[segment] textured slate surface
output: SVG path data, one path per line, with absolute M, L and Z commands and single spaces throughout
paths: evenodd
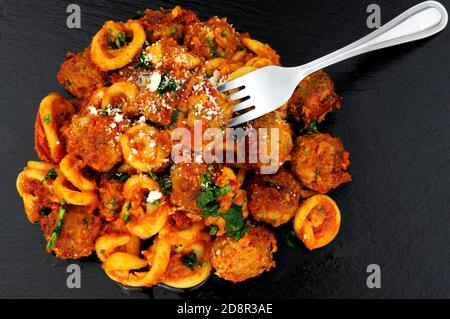
M 328 69 L 334 79 L 339 93 L 344 96 L 344 108 L 330 116 L 326 130 L 340 137 L 351 154 L 353 182 L 331 193 L 341 208 L 343 221 L 339 237 L 324 249 L 310 253 L 303 249 L 292 250 L 281 246 L 276 256 L 278 268 L 255 279 L 235 285 L 213 278 L 197 291 L 181 296 L 156 288 L 136 297 L 240 298 L 311 298 L 450 297 L 450 231 L 450 27 L 434 38 L 356 58 Z M 137 9 L 180 4 L 196 11 L 204 18 L 214 15 L 225 16 L 240 30 L 249 31 L 255 37 L 271 44 L 281 54 L 284 65 L 302 64 L 342 46 L 369 32 L 366 26 L 366 6 L 374 1 L 359 0 L 333 1 L 210 1 L 123 1 L 76 1 L 82 8 L 82 30 L 70 30 L 65 27 L 67 1 L 0 0 L 0 87 L 1 153 L 0 214 L 0 297 L 127 298 L 126 294 L 105 275 L 98 264 L 92 260 L 78 262 L 82 269 L 82 288 L 70 290 L 66 286 L 66 263 L 44 253 L 45 242 L 38 226 L 28 224 L 15 188 L 16 175 L 29 159 L 35 158 L 33 147 L 33 125 L 39 101 L 50 91 L 64 92 L 54 77 L 68 50 L 77 51 L 86 46 L 103 21 L 110 19 L 124 19 Z M 382 9 L 383 23 L 418 1 L 376 0 Z M 382 271 L 382 289 L 369 290 L 366 286 L 366 266 L 373 263 L 380 264 Z M 449 10 L 450 2 L 442 0 Z

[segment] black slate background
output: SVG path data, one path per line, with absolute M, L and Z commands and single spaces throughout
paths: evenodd
M 310 253 L 302 248 L 294 250 L 281 246 L 276 256 L 278 268 L 257 278 L 235 285 L 213 277 L 200 289 L 186 295 L 179 295 L 157 288 L 131 297 L 249 298 L 450 298 L 450 292 L 450 189 L 450 27 L 440 34 L 430 39 L 358 57 L 329 68 L 339 93 L 344 96 L 344 108 L 330 116 L 326 125 L 329 132 L 340 137 L 351 154 L 353 182 L 341 187 L 332 194 L 342 211 L 342 227 L 336 240 L 326 248 Z M 256 38 L 269 43 L 281 54 L 283 64 L 289 66 L 302 64 L 347 44 L 369 32 L 366 26 L 366 6 L 374 1 L 382 7 L 382 23 L 386 22 L 418 1 L 359 0 L 331 1 L 324 0 L 304 1 L 210 1 L 92 1 L 82 0 L 62 1 L 0 0 L 0 147 L 1 151 L 0 214 L 0 297 L 76 298 L 128 298 L 126 294 L 104 274 L 95 260 L 77 261 L 82 270 L 82 288 L 70 290 L 66 286 L 66 262 L 57 260 L 44 252 L 45 242 L 38 226 L 27 223 L 20 198 L 15 191 L 15 178 L 28 159 L 36 158 L 33 148 L 33 126 L 39 102 L 48 92 L 63 90 L 56 80 L 56 74 L 67 50 L 77 51 L 88 45 L 92 36 L 106 19 L 124 19 L 137 10 L 147 7 L 182 5 L 197 12 L 203 19 L 213 15 L 225 16 L 240 30 L 250 32 Z M 74 1 L 82 7 L 82 30 L 66 29 L 66 5 Z M 370 290 L 366 285 L 366 266 L 373 263 L 380 264 L 382 272 L 382 288 Z M 442 3 L 450 10 L 449 0 Z

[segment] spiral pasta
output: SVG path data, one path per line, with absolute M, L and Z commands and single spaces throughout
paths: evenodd
M 148 176 L 140 174 L 130 177 L 125 183 L 123 191 L 126 203 L 123 207 L 121 214 L 122 218 L 126 220 L 126 229 L 132 234 L 142 239 L 147 239 L 158 233 L 164 226 L 170 213 L 172 212 L 171 206 L 166 202 L 165 197 L 161 192 L 159 185 Z M 155 199 L 151 200 L 152 195 Z
M 86 178 L 83 174 L 82 169 L 84 166 L 82 161 L 69 154 L 68 153 L 61 161 L 59 166 L 62 173 L 64 174 L 65 178 L 81 191 L 92 191 L 97 189 L 97 184 L 93 180 Z
M 65 149 L 65 144 L 64 139 L 59 131 L 64 122 L 75 112 L 74 108 L 71 103 L 66 100 L 60 95 L 56 93 L 51 93 L 41 101 L 35 124 L 35 148 L 39 157 L 44 161 L 48 162 L 57 163 L 61 160 L 64 155 Z
M 103 71 L 108 71 L 120 68 L 130 63 L 134 59 L 141 49 L 146 39 L 146 35 L 142 25 L 135 21 L 131 20 L 125 23 L 109 21 L 105 23 L 101 30 L 94 36 L 91 45 L 91 54 L 93 62 Z M 108 40 L 114 42 L 121 36 L 126 37 L 131 36 L 131 41 L 123 47 L 113 48 L 108 48 Z M 114 37 L 114 40 L 108 39 L 110 37 Z
M 125 161 L 132 167 L 140 172 L 159 171 L 163 170 L 169 163 L 169 158 L 171 147 L 171 142 L 169 134 L 166 132 L 161 132 L 157 129 L 144 123 L 139 123 L 126 130 L 124 134 L 120 138 L 120 143 Z
M 84 206 L 93 205 L 99 200 L 95 191 L 83 191 L 75 190 L 68 185 L 68 181 L 65 176 L 61 174 L 54 180 L 53 188 L 55 196 L 54 201 L 56 202 L 60 202 L 63 200 L 69 204 L 80 206 Z

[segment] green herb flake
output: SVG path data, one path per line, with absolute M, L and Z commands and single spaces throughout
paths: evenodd
M 131 37 L 127 34 L 124 32 L 120 32 L 116 34 L 115 38 L 108 38 L 107 42 L 109 47 L 112 49 L 118 49 L 122 47 L 127 43 L 131 42 Z M 112 34 L 113 33 L 109 34 L 112 35 Z
M 58 214 L 56 225 L 50 239 L 47 244 L 47 249 L 49 249 L 53 248 L 61 232 L 64 225 L 63 219 L 66 211 L 65 204 L 66 204 L 64 200 L 62 200 L 60 204 L 61 204 Z
M 121 219 L 122 217 L 122 219 L 125 223 L 126 224 L 131 220 L 131 216 L 127 214 L 123 214 L 125 215 L 122 215 Z
M 148 69 L 151 65 L 151 63 L 148 59 L 146 54 L 143 52 L 142 52 L 139 57 L 135 65 L 136 68 L 144 68 Z
M 174 108 L 171 114 L 171 121 L 169 125 L 166 125 L 166 129 L 172 129 L 177 122 L 178 118 L 183 114 L 181 110 L 177 108 Z
M 167 194 L 171 194 L 172 187 L 172 183 L 169 177 L 165 176 L 167 177 L 160 178 L 157 174 L 150 170 L 149 173 L 151 177 L 154 181 L 158 183 L 162 190 L 164 194 L 169 195 Z
M 286 231 L 282 233 L 282 238 L 283 242 L 287 247 L 292 248 L 296 248 L 300 246 L 299 240 L 297 234 L 292 230 L 288 231 Z
M 206 39 L 206 43 L 210 48 L 210 53 L 211 57 L 219 57 L 219 54 L 217 52 L 217 48 L 216 44 L 213 39 L 209 38 Z
M 209 230 L 209 234 L 212 235 L 217 235 L 219 228 L 216 224 L 212 224 L 211 226 L 210 224 Z
M 162 75 L 161 76 L 161 80 L 157 89 L 156 92 L 161 95 L 168 91 L 173 91 L 178 89 L 179 88 L 178 85 L 175 80 L 171 78 L 167 72 L 168 71 L 163 71 Z
M 121 182 L 122 183 L 126 182 L 130 177 L 129 175 L 123 173 L 117 172 L 109 172 L 106 177 L 107 177 L 108 180 L 117 180 Z
M 311 134 L 312 133 L 317 133 L 318 131 L 318 129 L 317 124 L 318 124 L 316 120 L 312 120 L 308 125 L 300 130 L 299 134 L 307 133 Z
M 47 180 L 52 179 L 50 180 L 54 180 L 56 179 L 58 174 L 57 175 L 57 171 L 54 169 L 50 169 L 45 176 L 41 182 L 41 184 L 45 183 Z
M 200 179 L 200 185 L 203 190 L 205 190 L 210 187 L 211 181 L 212 176 L 210 172 L 205 172 L 201 174 Z
M 197 266 L 201 267 L 202 265 L 198 259 L 197 255 L 194 253 L 188 253 L 190 254 L 186 254 L 182 257 L 182 261 L 183 265 L 184 265 L 190 269 L 193 270 L 195 266 Z
M 231 191 L 231 186 L 229 185 L 225 185 L 225 186 L 221 188 L 217 188 L 215 191 L 215 194 L 217 197 L 226 195 L 228 193 Z
M 51 122 L 52 120 L 52 116 L 51 114 L 47 114 L 43 116 L 43 120 L 45 124 L 47 124 Z
M 171 34 L 174 35 L 176 35 L 178 32 L 178 28 L 177 27 L 173 27 L 171 30 Z
M 214 217 L 219 217 L 223 218 L 226 222 L 225 229 L 227 237 L 233 237 L 237 241 L 241 239 L 245 234 L 248 230 L 248 226 L 244 222 L 242 211 L 242 206 L 237 205 L 233 204 L 228 210 L 222 213 L 217 212 L 217 210 L 209 210 L 203 211 L 200 215 L 201 218 Z
M 130 200 L 127 204 L 126 209 L 128 212 L 131 208 L 131 202 Z

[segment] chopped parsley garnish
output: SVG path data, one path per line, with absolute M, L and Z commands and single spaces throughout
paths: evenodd
M 51 212 L 51 208 L 46 207 L 42 207 L 40 210 L 40 215 L 43 216 L 48 216 Z
M 131 216 L 127 214 L 123 214 L 125 215 L 122 215 L 121 219 L 122 217 L 122 219 L 125 223 L 126 224 L 131 220 Z
M 57 171 L 54 169 L 50 169 L 42 180 L 41 183 L 42 184 L 46 182 L 47 180 L 52 179 L 50 180 L 55 180 L 57 177 Z
M 43 120 L 46 125 L 48 123 L 51 122 L 52 118 L 52 115 L 51 114 L 47 114 L 43 116 Z
M 128 212 L 131 208 L 131 202 L 130 200 L 127 204 L 126 209 Z
M 151 66 L 151 62 L 148 60 L 146 55 L 142 52 L 137 61 L 135 65 L 136 68 L 141 68 L 139 67 L 148 68 Z
M 188 253 L 190 254 L 185 254 L 182 258 L 182 260 L 181 260 L 183 264 L 184 265 L 190 269 L 193 270 L 195 266 L 197 266 L 201 267 L 202 265 L 202 264 L 198 259 L 197 255 L 194 253 Z
M 82 219 L 83 223 L 87 226 L 85 227 L 89 227 L 89 219 L 85 217 Z
M 317 124 L 318 124 L 316 120 L 312 120 L 307 126 L 300 130 L 299 134 L 308 133 L 317 133 L 318 131 L 318 129 Z
M 211 179 L 211 173 L 209 172 L 205 172 L 201 174 L 200 179 L 200 185 L 203 191 L 210 187 Z
M 123 183 L 127 180 L 130 176 L 126 174 L 118 172 L 109 172 L 106 177 L 107 177 L 108 180 L 117 180 Z
M 221 188 L 217 188 L 215 191 L 215 195 L 218 197 L 219 196 L 223 196 L 227 194 L 231 190 L 231 186 L 229 185 L 225 185 L 225 186 Z
M 290 248 L 295 248 L 300 246 L 299 240 L 297 234 L 292 230 L 288 231 L 286 231 L 282 233 L 282 238 L 285 245 Z
M 173 79 L 168 75 L 167 71 L 163 71 L 162 75 L 161 76 L 161 80 L 157 89 L 156 92 L 161 95 L 168 91 L 178 90 L 178 85 L 174 79 Z
M 216 235 L 218 232 L 219 228 L 216 224 L 212 224 L 211 226 L 210 224 L 209 230 L 209 234 L 212 235 Z
M 177 108 L 174 108 L 171 115 L 171 121 L 169 125 L 166 125 L 166 128 L 169 129 L 173 128 L 177 121 L 179 117 L 179 116 L 183 114 L 181 110 Z
M 49 249 L 53 248 L 61 232 L 64 225 L 63 219 L 66 211 L 65 204 L 66 204 L 64 200 L 63 201 L 62 199 L 60 208 L 58 214 L 56 225 L 53 232 L 51 237 L 47 244 L 47 249 Z
M 170 194 L 172 189 L 172 183 L 169 177 L 166 176 L 161 178 L 155 173 L 151 171 L 149 173 L 152 179 L 159 184 L 164 194 Z
M 239 45 L 238 48 L 239 51 L 245 51 L 246 49 L 243 45 Z
M 108 38 L 107 42 L 109 47 L 112 49 L 118 49 L 122 47 L 127 43 L 131 42 L 131 37 L 127 34 L 124 32 L 120 32 L 114 37 L 116 38 Z
M 133 15 L 131 15 L 130 19 L 135 20 L 137 20 L 145 16 L 145 10 L 140 10 L 136 11 Z
M 197 199 L 197 205 L 201 208 L 206 211 L 216 211 L 220 206 L 217 201 L 217 197 L 223 196 L 227 194 L 231 189 L 231 185 L 226 185 L 222 188 L 212 184 L 212 176 L 210 172 L 203 172 L 200 177 L 200 186 L 202 190 L 200 194 Z
M 171 30 L 171 34 L 174 35 L 176 35 L 178 32 L 178 28 L 177 27 L 173 27 Z
M 248 230 L 248 226 L 244 222 L 242 210 L 242 206 L 237 205 L 233 204 L 227 211 L 220 213 L 215 210 L 207 210 L 203 211 L 200 215 L 201 218 L 214 217 L 219 217 L 223 218 L 226 222 L 225 229 L 227 237 L 233 237 L 237 241 L 243 237 Z

